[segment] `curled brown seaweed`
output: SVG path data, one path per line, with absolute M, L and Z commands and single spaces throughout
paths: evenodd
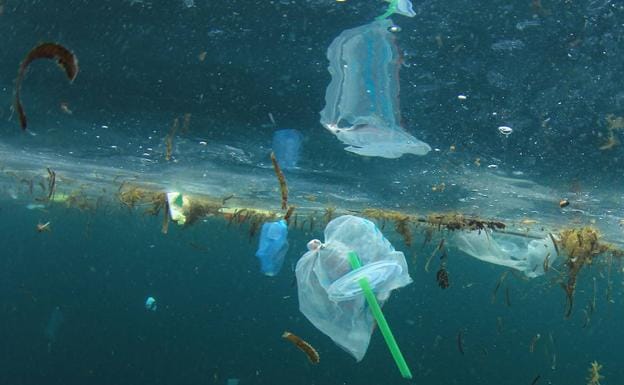
M 282 334 L 282 338 L 288 340 L 292 343 L 298 348 L 306 354 L 310 362 L 317 365 L 320 361 L 320 357 L 318 352 L 308 343 L 299 337 L 290 332 L 286 331 Z
M 69 81 L 73 82 L 79 70 L 77 58 L 73 53 L 63 46 L 57 43 L 51 43 L 50 42 L 40 44 L 29 51 L 29 52 L 19 66 L 18 75 L 15 82 L 14 103 L 15 110 L 17 111 L 21 128 L 25 130 L 27 126 L 27 118 L 23 107 L 20 98 L 21 85 L 27 69 L 31 62 L 40 59 L 56 59 L 59 66 L 64 70 Z

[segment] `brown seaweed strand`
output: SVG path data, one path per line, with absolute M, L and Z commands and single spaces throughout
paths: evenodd
M 282 338 L 289 340 L 292 343 L 298 348 L 306 354 L 309 360 L 313 364 L 318 364 L 320 361 L 320 356 L 316 349 L 311 346 L 310 344 L 303 340 L 299 337 L 287 331 L 282 334 Z
M 288 210 L 284 216 L 283 220 L 284 219 L 287 223 L 290 223 L 290 219 L 292 215 L 295 210 L 296 206 L 292 206 L 292 205 L 288 207 Z M 296 227 L 296 223 L 295 221 L 295 225 Z
M 73 82 L 79 70 L 77 58 L 71 51 L 59 44 L 55 43 L 43 43 L 30 50 L 28 54 L 20 64 L 18 71 L 18 75 L 15 82 L 14 103 L 15 110 L 17 111 L 21 129 L 25 130 L 27 126 L 27 118 L 22 104 L 20 98 L 21 85 L 27 69 L 30 63 L 39 59 L 56 59 L 60 67 L 64 70 L 69 81 Z
M 173 142 L 176 132 L 178 128 L 179 121 L 178 118 L 175 118 L 169 133 L 165 139 L 166 149 L 165 159 L 168 161 L 172 160 L 171 159 L 173 148 Z
M 272 151 L 270 155 L 273 167 L 279 183 L 281 196 L 281 209 L 287 209 L 288 205 L 288 189 L 285 177 L 278 163 L 274 153 Z
M 47 169 L 48 175 L 48 195 L 47 200 L 50 201 L 54 196 L 56 188 L 56 173 L 52 169 L 48 167 Z

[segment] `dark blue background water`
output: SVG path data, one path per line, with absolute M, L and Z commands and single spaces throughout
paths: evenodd
M 44 214 L 3 205 L 0 226 L 3 255 L 0 268 L 1 357 L 0 384 L 223 384 L 228 377 L 242 378 L 241 384 L 346 384 L 403 383 L 379 332 L 374 333 L 366 358 L 359 364 L 316 329 L 299 313 L 291 266 L 305 249 L 305 242 L 314 237 L 323 238 L 319 232 L 291 231 L 291 247 L 284 269 L 275 279 L 261 275 L 254 255 L 257 239 L 248 240 L 248 229 L 213 220 L 185 229 L 172 227 L 168 236 L 160 235 L 160 219 L 111 209 L 82 213 L 58 207 Z M 419 239 L 410 252 L 394 234 L 391 241 L 400 249 L 406 251 L 414 283 L 395 293 L 383 309 L 415 377 L 411 383 L 464 384 L 490 383 L 527 384 L 540 373 L 540 383 L 583 383 L 590 361 L 597 360 L 605 366 L 606 383 L 615 383 L 624 377 L 619 361 L 619 348 L 624 338 L 620 326 L 622 315 L 620 262 L 613 263 L 614 305 L 606 302 L 606 267 L 592 266 L 581 273 L 574 312 L 569 320 L 564 319 L 564 292 L 555 281 L 556 272 L 527 282 L 510 274 L 500 288 L 495 304 L 491 303 L 492 292 L 503 269 L 479 262 L 450 248 L 448 264 L 451 287 L 442 291 L 435 282 L 436 258 L 428 274 L 422 269 L 435 244 L 422 247 Z M 321 352 L 321 364 L 311 367 L 304 355 L 280 337 L 285 329 L 304 337 Z M 50 348 L 44 333 L 54 307 L 60 306 L 64 319 Z M 592 297 L 592 275 L 597 278 L 597 308 L 588 327 L 583 328 L 583 310 Z M 43 217 L 52 221 L 52 233 L 36 233 L 33 225 Z M 149 294 L 158 300 L 157 312 L 147 312 L 143 304 Z M 463 330 L 465 355 L 458 351 L 457 336 Z M 532 354 L 528 349 L 535 334 L 542 334 Z M 505 304 L 505 289 L 509 289 L 510 307 Z M 556 370 L 551 370 L 552 354 L 556 354 Z

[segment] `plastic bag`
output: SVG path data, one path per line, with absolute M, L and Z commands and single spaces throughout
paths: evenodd
M 280 166 L 285 169 L 294 168 L 296 167 L 299 160 L 303 137 L 303 136 L 297 129 L 282 129 L 274 132 L 272 143 L 272 149 Z
M 357 283 L 359 277 L 366 276 L 369 281 L 380 304 L 389 298 L 391 291 L 409 284 L 411 280 L 403 253 L 395 250 L 373 222 L 358 217 L 345 215 L 331 221 L 325 229 L 325 244 L 315 239 L 308 244 L 309 249 L 297 263 L 296 270 L 300 311 L 320 330 L 359 361 L 364 357 L 373 331 L 374 319 L 367 306 L 366 301 Z M 362 264 L 360 269 L 352 270 L 347 255 L 350 250 L 357 253 Z
M 454 242 L 459 249 L 473 257 L 483 261 L 512 268 L 521 271 L 530 279 L 545 274 L 544 266 L 549 266 L 557 259 L 557 252 L 549 235 L 542 239 L 530 239 L 497 233 L 490 231 L 482 230 L 458 233 L 455 237 Z
M 380 20 L 363 26 L 343 31 L 329 46 L 327 54 L 330 63 L 328 69 L 332 77 L 331 81 L 326 90 L 325 106 L 321 113 L 321 123 L 340 140 L 348 146 L 345 150 L 365 156 L 377 156 L 389 158 L 396 158 L 406 153 L 423 155 L 432 150 L 429 146 L 406 132 L 400 125 L 399 90 L 399 55 L 394 36 L 388 29 L 393 25 L 392 20 Z
M 264 223 L 261 231 L 258 249 L 256 255 L 260 260 L 262 273 L 268 276 L 275 276 L 281 269 L 289 246 L 287 238 L 288 232 L 288 226 L 284 219 L 274 222 Z

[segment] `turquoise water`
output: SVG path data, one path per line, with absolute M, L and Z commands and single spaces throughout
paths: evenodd
M 310 239 L 323 239 L 323 211 L 332 206 L 338 214 L 360 214 L 367 208 L 395 210 L 424 217 L 433 212 L 455 212 L 503 221 L 519 239 L 557 234 L 564 228 L 596 227 L 602 240 L 621 248 L 624 214 L 622 128 L 618 117 L 623 116 L 622 70 L 624 7 L 610 0 L 562 2 L 494 1 L 485 4 L 459 0 L 414 2 L 415 17 L 391 16 L 400 31 L 393 32 L 400 63 L 400 124 L 408 133 L 433 147 L 427 155 L 390 159 L 353 154 L 319 122 L 329 81 L 327 47 L 344 30 L 364 25 L 385 11 L 387 3 L 374 1 L 99 1 L 49 2 L 0 0 L 0 55 L 0 193 L 0 312 L 0 384 L 223 384 L 236 377 L 242 384 L 463 384 L 492 383 L 535 384 L 584 384 L 592 360 L 603 365 L 604 384 L 623 382 L 619 348 L 622 344 L 622 260 L 604 252 L 579 273 L 572 315 L 565 318 L 565 260 L 561 257 L 545 275 L 530 279 L 520 273 L 472 258 L 458 248 L 450 231 L 435 231 L 429 243 L 424 225 L 412 227 L 413 243 L 408 247 L 391 223 L 377 222 L 396 249 L 405 253 L 413 283 L 393 292 L 383 309 L 415 378 L 402 379 L 377 329 L 365 357 L 359 363 L 313 326 L 299 310 L 294 270 Z M 120 203 L 118 193 L 135 184 L 153 191 L 180 191 L 190 196 L 226 199 L 226 208 L 247 207 L 279 211 L 279 192 L 269 157 L 273 133 L 278 128 L 296 128 L 303 136 L 298 167 L 286 169 L 291 202 L 302 217 L 317 214 L 315 227 L 291 227 L 285 265 L 276 278 L 261 275 L 255 254 L 259 235 L 250 236 L 250 224 L 229 223 L 217 214 L 185 227 L 171 223 L 167 235 L 161 233 L 162 218 L 144 214 L 144 202 L 131 210 Z M 29 120 L 28 131 L 21 131 L 11 104 L 18 65 L 31 48 L 43 40 L 61 43 L 77 55 L 81 71 L 71 85 L 52 61 L 33 62 L 22 85 L 22 98 Z M 447 241 L 449 288 L 442 290 L 435 281 L 440 259 L 434 258 L 429 273 L 423 267 L 442 238 Z M 280 335 L 286 329 L 302 337 L 319 351 L 322 361 L 316 366 Z M 186 113 L 190 124 L 173 137 L 171 159 L 166 161 L 166 138 L 176 117 L 181 127 Z M 48 168 L 56 172 L 56 199 L 47 200 Z M 148 295 L 157 299 L 157 311 L 144 309 Z M 506 277 L 493 301 L 493 291 L 504 273 Z M 49 222 L 49 231 L 37 232 L 36 225 Z M 514 129 L 508 137 L 498 130 L 502 125 Z M 559 200 L 569 199 L 570 205 L 561 209 Z

